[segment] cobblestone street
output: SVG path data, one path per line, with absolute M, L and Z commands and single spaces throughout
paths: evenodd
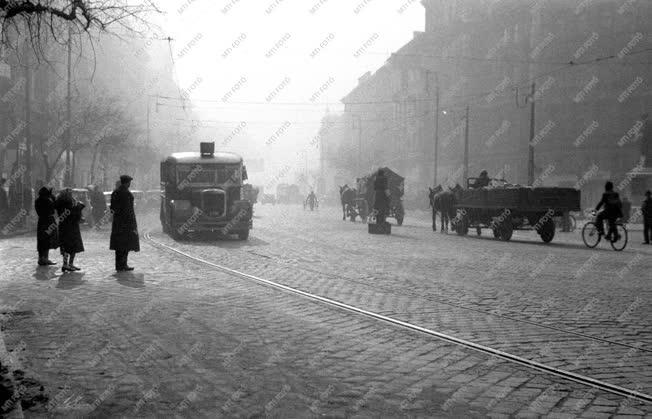
M 651 405 L 585 386 L 453 344 L 232 276 L 167 251 L 142 238 L 141 251 L 129 257 L 134 273 L 114 273 L 112 253 L 108 251 L 108 232 L 95 232 L 82 231 L 87 251 L 76 259 L 84 271 L 63 275 L 55 268 L 36 267 L 35 237 L 21 236 L 0 242 L 4 265 L 0 280 L 2 323 L 0 351 L 13 372 L 43 386 L 48 401 L 24 408 L 24 416 L 219 417 L 319 417 L 508 417 L 652 417 Z M 247 242 L 200 237 L 178 243 L 162 233 L 155 213 L 139 219 L 142 232 L 149 232 L 153 240 L 220 265 L 542 363 L 647 394 L 652 394 L 652 287 L 650 280 L 652 247 L 642 245 L 635 231 L 625 252 L 615 252 L 605 246 L 587 250 L 578 233 L 559 233 L 552 243 L 545 246 L 534 232 L 516 232 L 511 242 L 495 241 L 487 230 L 482 237 L 433 233 L 427 212 L 408 213 L 403 227 L 394 226 L 392 236 L 368 235 L 366 225 L 342 220 L 337 207 L 311 212 L 296 207 L 257 205 L 251 236 Z

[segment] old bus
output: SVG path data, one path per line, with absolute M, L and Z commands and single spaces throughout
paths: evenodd
M 214 152 L 214 143 L 201 143 L 199 152 L 188 152 L 174 153 L 161 162 L 161 186 L 162 196 L 160 212 L 160 218 L 164 232 L 178 239 L 182 238 L 194 232 L 217 232 L 223 235 L 236 235 L 242 240 L 247 240 L 252 226 L 252 204 L 242 196 L 243 182 L 248 178 L 242 157 L 234 153 Z

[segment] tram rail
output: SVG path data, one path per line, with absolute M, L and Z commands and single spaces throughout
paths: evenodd
M 232 276 L 285 292 L 323 304 L 341 309 L 354 314 L 366 317 L 461 346 L 475 351 L 494 356 L 503 360 L 558 377 L 566 380 L 648 404 L 652 404 L 652 395 L 580 374 L 555 367 L 470 341 L 388 316 L 369 310 L 305 291 L 254 275 L 249 274 L 190 254 L 161 242 L 154 240 L 148 231 L 143 237 L 153 246 L 175 254 L 179 257 L 205 265 Z M 624 346 L 629 345 L 591 336 L 585 335 L 587 339 L 593 339 Z M 584 336 L 574 332 L 570 334 Z

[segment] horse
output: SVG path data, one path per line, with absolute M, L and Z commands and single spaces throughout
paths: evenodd
M 449 187 L 448 190 L 444 190 L 440 185 L 434 189 L 430 189 L 430 195 L 431 205 L 433 209 L 433 231 L 436 231 L 436 213 L 438 210 L 441 214 L 441 232 L 449 232 L 449 223 L 453 229 L 453 221 L 456 215 L 456 194 L 461 188 L 458 184 L 453 188 Z
M 343 214 L 343 220 L 346 220 L 347 210 L 352 207 L 353 207 L 356 196 L 356 190 L 351 188 L 347 184 L 339 187 Z
M 434 199 L 437 194 L 443 191 L 443 189 L 441 185 L 436 186 L 434 189 L 429 187 L 429 196 L 428 194 L 429 200 L 429 207 L 432 208 L 432 227 L 433 231 L 436 231 L 436 218 L 437 210 L 438 210 L 435 204 L 435 199 Z

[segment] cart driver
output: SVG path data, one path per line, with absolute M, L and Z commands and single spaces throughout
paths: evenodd
M 489 186 L 491 180 L 488 175 L 488 173 L 486 170 L 482 170 L 480 174 L 478 178 L 477 178 L 472 186 L 472 188 L 480 188 Z

